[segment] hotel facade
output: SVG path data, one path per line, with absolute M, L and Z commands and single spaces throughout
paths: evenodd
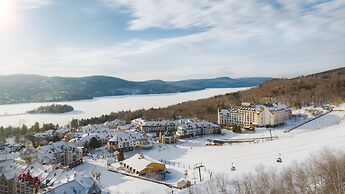
M 218 109 L 218 123 L 222 126 L 239 126 L 243 128 L 249 128 L 253 129 L 258 126 L 276 126 L 281 124 L 285 122 L 291 118 L 292 112 L 286 105 L 279 103 L 270 104 L 262 105 L 255 105 L 248 103 L 243 103 L 239 106 L 234 106 L 227 109 Z

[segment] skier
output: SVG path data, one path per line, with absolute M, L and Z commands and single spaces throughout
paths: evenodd
M 235 171 L 236 169 L 236 168 L 232 162 L 232 164 L 231 171 Z

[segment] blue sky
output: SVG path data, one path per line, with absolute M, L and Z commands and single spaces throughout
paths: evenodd
M 54 76 L 70 76 L 109 75 L 134 80 L 160 79 L 169 80 L 226 76 L 234 77 L 255 76 L 290 77 L 345 66 L 345 2 L 341 0 L 328 1 L 302 0 L 246 0 L 126 0 L 0 0 L 0 74 L 18 74 L 27 73 Z

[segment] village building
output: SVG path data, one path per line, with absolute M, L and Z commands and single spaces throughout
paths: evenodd
M 140 148 L 144 148 L 149 144 L 147 140 L 143 135 L 143 134 L 136 132 L 119 132 L 119 130 L 116 134 L 115 133 L 111 139 L 110 138 L 107 144 L 108 150 L 113 151 L 127 151 L 136 149 Z
M 83 177 L 81 178 L 77 178 L 68 182 L 59 185 L 54 187 L 50 187 L 49 186 L 48 191 L 42 193 L 49 194 L 75 194 L 101 194 L 102 192 L 101 188 L 99 187 L 92 177 Z
M 118 130 L 122 132 L 131 131 L 139 131 L 139 127 L 135 126 L 137 125 L 131 124 L 125 124 L 127 125 L 122 125 L 117 127 L 117 131 Z
M 177 188 L 182 189 L 186 188 L 190 186 L 191 186 L 191 182 L 189 181 L 184 178 L 180 178 L 177 182 L 176 184 Z
M 15 180 L 18 175 L 25 169 L 27 165 L 26 166 L 25 162 L 18 160 L 11 159 L 7 160 L 4 160 L 0 161 L 0 193 L 3 194 L 11 194 L 15 193 L 15 186 L 16 181 Z
M 0 146 L 0 153 L 13 153 L 21 150 L 24 146 L 20 144 L 17 144 L 11 143 L 9 144 L 4 144 Z
M 70 132 L 70 131 L 71 130 L 66 127 L 60 127 L 60 128 L 54 131 L 54 135 L 60 138 L 60 139 L 64 138 L 65 135 Z
M 110 128 L 106 127 L 102 124 L 92 124 L 94 125 L 89 124 L 89 125 L 84 126 L 79 129 L 78 131 L 82 132 L 82 134 L 96 133 L 98 131 L 104 129 L 108 129 Z
M 70 140 L 69 143 L 71 143 L 78 147 L 82 147 L 85 146 L 86 143 L 89 143 L 92 138 L 95 138 L 99 140 L 104 144 L 106 144 L 110 138 L 111 139 L 118 131 L 114 129 L 110 129 L 105 127 L 102 125 L 89 125 L 82 128 L 82 132 L 76 133 L 75 134 L 76 137 Z
M 188 119 L 182 119 L 178 121 L 178 125 L 176 133 L 178 139 L 185 138 L 199 136 L 204 135 L 215 134 L 219 134 L 221 133 L 221 129 L 219 125 L 205 121 L 201 121 Z
M 172 131 L 176 130 L 176 125 L 174 121 L 172 120 L 159 120 L 155 121 L 145 120 L 141 118 L 139 118 L 131 121 L 131 123 L 139 127 L 140 130 L 145 133 L 149 133 L 157 137 L 160 132 L 164 132 L 168 130 L 168 131 Z
M 34 163 L 29 166 L 16 178 L 15 191 L 14 193 L 19 193 L 32 194 L 37 193 L 42 186 L 45 179 L 53 168 L 53 166 L 51 165 L 43 165 L 38 163 Z
M 54 135 L 54 130 L 52 129 L 48 130 L 43 132 L 35 133 L 33 136 L 40 139 L 52 138 Z
M 121 167 L 126 171 L 129 173 L 147 177 L 159 180 L 163 179 L 166 171 L 166 167 L 165 164 L 145 155 L 141 154 L 135 154 L 135 155 L 125 160 L 120 162 Z
M 168 131 L 164 133 L 160 133 L 159 141 L 162 143 L 168 144 L 175 143 L 176 143 L 177 139 L 176 134 L 172 132 L 168 132 Z
M 227 109 L 218 109 L 218 123 L 223 126 L 239 126 L 243 128 L 250 128 L 254 129 L 257 126 L 276 126 L 282 124 L 291 118 L 292 112 L 286 105 L 279 103 L 268 104 L 262 105 L 255 105 L 248 103 L 242 103 L 242 106 L 234 106 Z
M 34 163 L 21 170 L 14 180 L 13 185 L 13 191 L 10 193 L 19 194 L 34 194 L 38 193 L 57 194 L 68 194 L 72 193 L 83 194 L 100 194 L 101 190 L 94 178 L 91 172 L 87 174 L 77 172 L 68 168 L 60 168 L 55 165 L 43 165 L 39 163 Z
M 115 129 L 119 126 L 123 126 L 126 125 L 126 121 L 118 119 L 116 119 L 112 121 L 108 121 L 103 124 L 104 126 L 111 129 Z
M 38 158 L 38 150 L 36 148 L 32 147 L 25 147 L 27 148 L 23 148 L 20 152 L 20 158 L 24 160 L 28 163 L 33 163 L 37 162 Z
M 81 164 L 83 161 L 82 154 L 82 149 L 78 148 L 74 145 L 70 143 L 67 143 L 63 141 L 60 141 L 44 146 L 38 148 L 38 162 L 42 164 L 59 164 L 63 166 L 67 166 L 72 167 Z

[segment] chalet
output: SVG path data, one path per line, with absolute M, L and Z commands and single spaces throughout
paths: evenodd
M 36 148 L 32 147 L 27 147 L 23 149 L 20 152 L 20 158 L 24 160 L 29 163 L 32 163 L 37 162 L 38 158 L 38 150 Z
M 63 166 L 68 166 L 73 167 L 82 163 L 83 162 L 82 155 L 82 150 L 78 148 L 74 145 L 70 143 L 67 143 L 63 141 L 60 141 L 44 146 L 38 148 L 38 162 L 42 164 L 59 164 Z
M 125 124 L 127 125 L 122 125 L 117 127 L 117 131 L 118 130 L 122 132 L 131 131 L 139 131 L 139 129 L 136 125 L 132 124 Z
M 176 125 L 174 121 L 170 120 L 166 120 L 148 121 L 141 118 L 139 118 L 131 121 L 131 123 L 139 127 L 140 130 L 145 133 L 154 133 L 158 135 L 160 131 L 161 132 L 164 132 L 168 130 L 171 131 L 176 130 Z
M 163 178 L 166 171 L 166 167 L 165 164 L 142 154 L 137 154 L 121 162 L 120 163 L 121 167 L 126 171 L 129 173 L 134 174 L 141 176 L 144 176 L 157 179 L 159 180 Z
M 108 145 L 108 150 L 113 151 L 127 151 L 140 148 L 148 144 L 147 140 L 143 135 L 143 134 L 136 132 L 117 132 L 108 142 L 107 147 Z
M 53 186 L 48 188 L 48 191 L 43 193 L 50 194 L 65 194 L 63 193 L 70 194 L 74 194 L 72 193 L 81 194 L 100 194 L 102 193 L 101 189 L 97 184 L 95 180 L 91 177 L 84 177 L 80 178 L 77 178 L 63 184 L 58 185 L 54 187 Z
M 66 134 L 70 132 L 70 131 L 71 130 L 66 127 L 61 127 L 55 131 L 54 134 L 56 136 L 60 138 L 63 138 Z
M 189 181 L 184 178 L 180 178 L 177 182 L 176 184 L 177 188 L 182 189 L 186 188 L 190 186 L 191 186 L 191 182 Z
M 54 135 L 54 130 L 52 129 L 48 130 L 43 132 L 35 133 L 33 136 L 37 138 L 43 139 L 48 138 L 52 138 Z
M 43 184 L 43 182 L 53 168 L 53 166 L 49 165 L 43 165 L 38 163 L 34 163 L 29 166 L 18 176 L 16 180 L 15 193 L 19 193 L 32 194 L 37 193 L 41 188 Z
M 177 139 L 176 134 L 174 133 L 168 132 L 168 131 L 162 134 L 161 132 L 160 135 L 159 141 L 162 143 L 170 144 L 172 143 L 176 143 Z
M 88 175 L 83 173 L 79 173 L 73 170 L 66 168 L 59 168 L 53 165 L 43 165 L 39 163 L 34 163 L 24 169 L 16 178 L 14 184 L 14 189 L 12 193 L 18 193 L 32 194 L 36 193 L 59 194 L 67 194 L 72 193 L 85 194 L 83 193 L 92 194 L 100 194 L 101 190 L 91 173 Z
M 10 194 L 15 193 L 15 181 L 17 176 L 25 169 L 27 165 L 22 161 L 10 159 L 11 160 L 6 160 L 0 161 L 0 193 L 3 194 Z
M 219 125 L 211 123 L 206 121 L 202 121 L 187 119 L 182 119 L 177 122 L 178 127 L 177 128 L 176 134 L 178 138 L 194 137 L 197 136 L 212 134 L 219 134 L 221 133 L 221 129 Z
M 108 121 L 103 124 L 104 126 L 111 129 L 115 129 L 119 126 L 123 126 L 126 125 L 126 121 L 118 119 L 116 119 L 112 121 Z
M 104 144 L 106 144 L 110 138 L 111 139 L 117 132 L 117 130 L 107 128 L 102 125 L 90 125 L 84 128 L 83 127 L 83 132 L 77 134 L 76 133 L 77 137 L 68 141 L 78 147 L 82 147 L 93 138 L 95 138 L 99 140 Z M 94 126 L 95 128 L 92 127 Z

